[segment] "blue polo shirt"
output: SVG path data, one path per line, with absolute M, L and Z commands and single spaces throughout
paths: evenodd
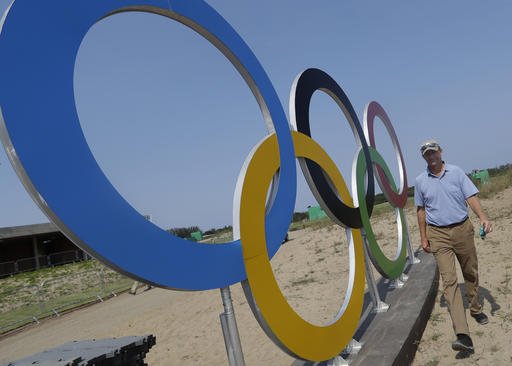
M 446 163 L 443 173 L 439 177 L 433 174 L 427 169 L 416 178 L 415 187 L 415 206 L 424 207 L 426 212 L 426 223 L 439 226 L 445 226 L 460 222 L 468 216 L 468 212 L 466 199 L 478 193 L 478 189 L 460 168 Z

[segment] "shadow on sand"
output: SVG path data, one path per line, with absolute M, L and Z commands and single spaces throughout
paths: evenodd
M 489 290 L 484 287 L 479 287 L 479 297 L 480 303 L 483 307 L 485 299 L 490 305 L 491 307 L 490 313 L 493 317 L 498 309 L 499 310 L 501 307 L 496 301 Z M 462 282 L 458 285 L 462 295 L 465 309 L 469 309 L 469 303 L 467 298 L 467 294 L 465 286 Z M 470 357 L 474 352 L 463 351 L 459 351 L 455 356 L 456 359 L 462 359 Z M 440 299 L 440 307 L 447 307 L 447 303 L 443 295 L 442 295 Z
M 488 289 L 484 287 L 479 287 L 479 299 L 482 306 L 484 305 L 484 299 L 488 302 L 491 307 L 490 312 L 491 315 L 494 316 L 497 310 L 501 309 L 501 307 L 496 301 L 496 300 Z M 458 285 L 462 295 L 465 309 L 469 309 L 469 302 L 468 302 L 466 289 L 463 283 L 459 283 Z M 447 303 L 444 297 L 445 296 L 441 296 L 440 301 L 440 307 L 447 307 Z

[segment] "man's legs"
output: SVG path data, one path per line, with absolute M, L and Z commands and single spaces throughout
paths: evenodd
M 478 272 L 478 263 L 476 250 L 474 242 L 474 233 L 473 226 L 468 219 L 464 224 L 454 229 L 453 235 L 455 252 L 459 261 L 464 278 L 467 292 L 468 300 L 470 307 L 470 313 L 473 315 L 478 314 L 482 312 L 482 307 L 480 303 L 478 292 L 479 285 Z
M 455 259 L 455 253 L 451 239 L 451 228 L 438 228 L 430 226 L 427 229 L 427 234 L 430 244 L 433 255 L 434 254 L 442 280 L 444 289 L 444 296 L 448 306 L 449 313 L 451 317 L 455 334 L 469 334 L 469 329 L 466 318 L 461 292 L 458 286 Z

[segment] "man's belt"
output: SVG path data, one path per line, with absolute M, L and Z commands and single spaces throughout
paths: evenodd
M 447 225 L 445 225 L 441 226 L 428 223 L 429 226 L 432 226 L 438 228 L 451 228 L 456 227 L 463 224 L 464 223 L 468 220 L 468 216 L 466 216 L 462 221 L 455 223 Z

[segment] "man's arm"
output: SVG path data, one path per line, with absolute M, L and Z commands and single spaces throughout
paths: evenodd
M 472 210 L 477 216 L 479 218 L 480 222 L 484 227 L 485 232 L 488 233 L 492 231 L 492 224 L 485 213 L 482 208 L 479 200 L 477 196 L 473 195 L 467 199 L 467 203 L 468 203 Z
M 426 217 L 425 208 L 420 206 L 417 206 L 417 217 L 420 234 L 421 242 L 422 247 L 424 251 L 429 253 L 431 252 L 430 245 L 430 244 L 427 237 L 426 230 Z

